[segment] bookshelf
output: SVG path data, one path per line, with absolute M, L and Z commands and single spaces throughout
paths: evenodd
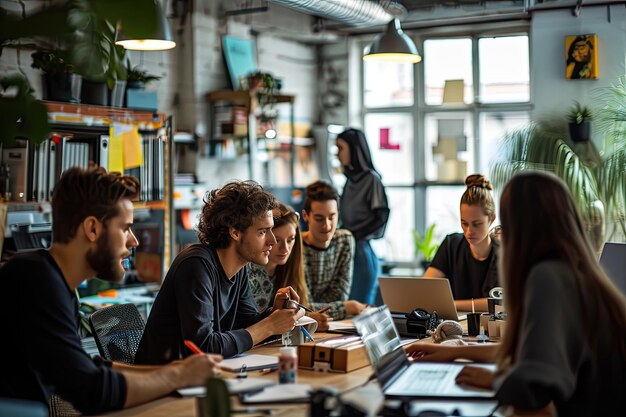
M 171 134 L 172 118 L 156 112 L 99 106 L 44 101 L 48 111 L 52 132 L 50 138 L 38 145 L 33 145 L 25 140 L 18 143 L 16 148 L 5 147 L 2 151 L 2 166 L 9 165 L 11 176 L 8 181 L 9 195 L 3 189 L 3 196 L 8 198 L 3 204 L 5 213 L 3 237 L 12 238 L 11 230 L 17 230 L 16 225 L 27 225 L 40 227 L 47 222 L 50 231 L 50 216 L 45 217 L 48 211 L 41 209 L 49 206 L 49 202 L 54 185 L 64 170 L 74 166 L 88 167 L 89 160 L 108 168 L 114 151 L 110 149 L 111 127 L 117 123 L 136 127 L 141 151 L 141 163 L 138 168 L 124 169 L 124 174 L 137 176 L 141 185 L 141 200 L 134 203 L 135 213 L 135 229 L 140 229 L 147 238 L 138 246 L 135 257 L 149 259 L 145 272 L 137 268 L 138 278 L 160 283 L 171 260 L 175 230 L 172 224 L 172 191 L 173 187 Z M 9 247 L 5 244 L 5 249 L 20 250 L 24 247 Z
M 257 99 L 257 92 L 253 90 L 220 90 L 205 94 L 205 101 L 207 102 L 208 120 L 207 136 L 201 144 L 201 156 L 215 157 L 217 161 L 238 160 L 247 157 L 248 177 L 259 182 L 261 177 L 255 164 L 259 160 L 258 155 L 263 151 L 269 157 L 280 154 L 286 154 L 290 158 L 289 163 L 290 185 L 293 189 L 294 183 L 295 160 L 294 152 L 295 118 L 294 111 L 295 95 L 276 94 L 271 98 L 274 106 L 289 105 L 289 122 L 290 130 L 288 143 L 279 143 L 278 139 L 266 140 L 263 144 L 257 136 L 257 110 L 259 106 Z M 226 111 L 220 113 L 220 109 L 226 109 Z M 223 120 L 220 115 L 226 115 Z

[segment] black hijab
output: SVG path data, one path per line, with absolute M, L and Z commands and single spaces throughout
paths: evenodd
M 350 165 L 344 165 L 344 174 L 349 178 L 355 179 L 360 176 L 359 174 L 369 171 L 373 171 L 377 172 L 373 165 L 367 140 L 363 132 L 357 129 L 347 129 L 338 135 L 336 139 L 342 139 L 348 144 L 350 153 Z

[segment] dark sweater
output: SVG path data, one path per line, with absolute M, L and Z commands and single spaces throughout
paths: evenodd
M 135 358 L 135 364 L 162 364 L 185 357 L 192 353 L 184 345 L 184 340 L 191 340 L 205 352 L 220 354 L 227 358 L 246 351 L 252 347 L 252 338 L 245 328 L 263 319 L 265 315 L 258 312 L 248 283 L 247 268 L 242 268 L 232 279 L 228 279 L 219 261 L 216 250 L 197 244 L 189 247 L 178 255 L 169 270 L 153 306 Z
M 45 249 L 14 256 L 0 271 L 0 285 L 5 296 L 0 304 L 0 325 L 2 329 L 2 341 L 0 347 L 0 396 L 32 400 L 47 403 L 51 394 L 55 393 L 72 403 L 80 412 L 95 414 L 122 408 L 126 400 L 126 381 L 123 375 L 114 371 L 106 364 L 94 362 L 82 349 L 78 332 L 78 318 L 77 299 L 67 284 L 54 260 Z
M 498 285 L 497 264 L 498 242 L 492 238 L 492 249 L 488 258 L 482 261 L 475 259 L 472 254 L 469 244 L 462 233 L 455 233 L 447 236 L 441 244 L 430 265 L 444 273 L 450 281 L 451 288 L 455 299 L 466 299 L 487 297 L 490 289 Z
M 559 416 L 571 416 L 575 417 L 619 415 L 626 407 L 626 397 L 623 392 L 626 385 L 626 359 L 619 349 L 619 340 L 625 341 L 626 335 L 616 332 L 607 319 L 608 311 L 602 300 L 586 291 L 581 291 L 571 276 L 573 272 L 566 263 L 556 260 L 548 260 L 536 264 L 531 270 L 525 284 L 524 299 L 518 342 L 514 364 L 495 380 L 496 396 L 501 404 L 514 406 L 523 409 L 541 409 L 553 400 Z M 595 337 L 590 335 L 590 326 L 595 327 Z

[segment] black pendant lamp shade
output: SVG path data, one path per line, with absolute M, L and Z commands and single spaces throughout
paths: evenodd
M 126 49 L 135 50 L 149 50 L 154 51 L 172 49 L 177 45 L 173 40 L 172 34 L 166 16 L 157 0 L 155 0 L 155 5 L 156 25 L 150 33 L 145 32 L 140 29 L 130 27 L 126 28 L 122 26 L 121 30 L 118 34 L 116 44 L 122 46 Z
M 422 59 L 413 41 L 402 30 L 399 20 L 394 18 L 388 25 L 386 31 L 382 34 L 378 36 L 365 52 L 363 58 L 365 60 L 416 63 L 420 62 Z

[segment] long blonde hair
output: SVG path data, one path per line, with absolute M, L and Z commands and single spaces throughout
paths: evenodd
M 290 285 L 297 292 L 300 297 L 300 303 L 309 307 L 308 292 L 304 271 L 304 265 L 302 249 L 302 240 L 299 225 L 299 214 L 284 204 L 279 202 L 279 207 L 274 210 L 274 228 L 278 228 L 290 224 L 295 228 L 295 242 L 287 262 L 283 265 L 277 265 L 275 273 L 275 279 L 279 289 Z
M 616 349 L 626 357 L 626 299 L 608 278 L 599 265 L 572 197 L 565 184 L 554 175 L 537 172 L 527 172 L 514 176 L 504 188 L 501 199 L 502 249 L 500 269 L 506 294 L 507 327 L 499 351 L 498 364 L 501 372 L 515 362 L 520 340 L 520 329 L 523 313 L 525 284 L 530 270 L 539 262 L 550 259 L 561 260 L 570 267 L 571 285 L 575 286 L 581 299 L 584 295 L 600 308 L 604 308 L 617 340 L 615 344 Z M 598 339 L 597 328 L 590 318 L 581 313 L 581 325 L 591 341 Z

